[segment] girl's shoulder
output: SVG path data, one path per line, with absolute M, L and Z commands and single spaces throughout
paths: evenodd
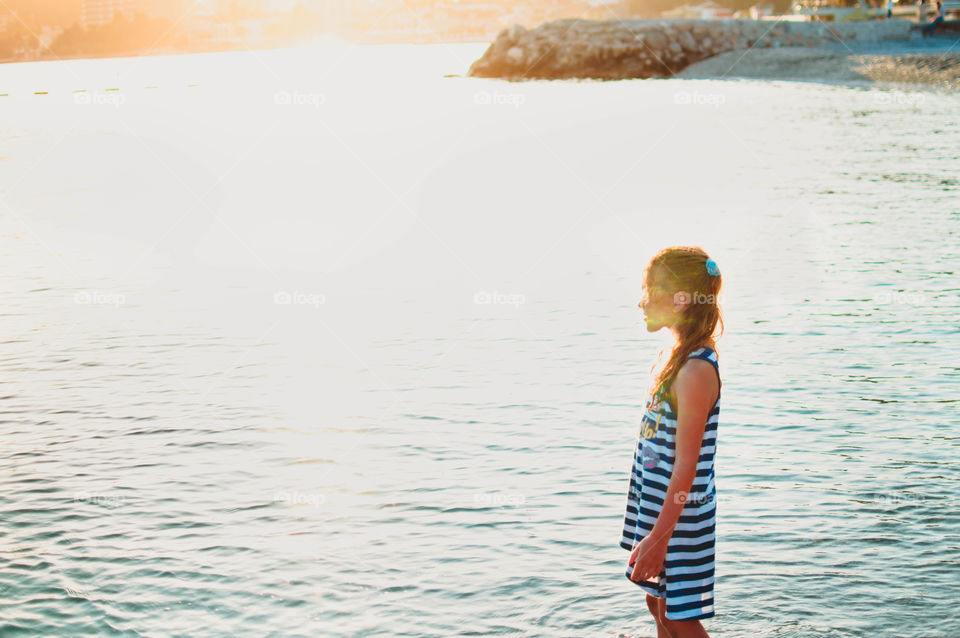
M 701 346 L 690 353 L 687 358 L 687 363 L 691 360 L 699 359 L 707 362 L 713 366 L 713 372 L 706 373 L 716 377 L 717 385 L 717 397 L 716 401 L 719 401 L 720 393 L 720 389 L 722 386 L 722 382 L 719 371 L 718 356 L 716 350 L 709 346 Z M 685 362 L 684 367 L 688 364 Z

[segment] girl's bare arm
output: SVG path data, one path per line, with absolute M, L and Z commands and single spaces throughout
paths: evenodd
M 696 474 L 702 440 L 709 414 L 718 397 L 719 384 L 713 365 L 701 359 L 691 359 L 681 368 L 673 385 L 677 404 L 677 424 L 674 466 L 663 506 L 650 536 L 654 538 L 668 539 L 672 534 L 686 501 Z

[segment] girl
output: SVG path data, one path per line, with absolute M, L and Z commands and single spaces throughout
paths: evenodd
M 670 247 L 659 252 L 650 262 L 644 274 L 644 295 L 639 304 L 650 333 L 668 327 L 676 339 L 665 364 L 654 379 L 653 391 L 646 403 L 632 465 L 621 548 L 632 550 L 625 575 L 647 593 L 647 605 L 658 626 L 658 638 L 708 637 L 699 620 L 714 616 L 713 594 L 716 499 L 714 475 L 714 457 L 719 409 L 720 381 L 714 337 L 722 334 L 723 324 L 718 303 L 722 280 L 717 265 L 700 247 Z

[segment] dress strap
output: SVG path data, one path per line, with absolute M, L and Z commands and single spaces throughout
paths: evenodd
M 711 363 L 714 367 L 717 374 L 718 382 L 718 394 L 717 401 L 719 404 L 720 396 L 722 389 L 722 381 L 720 377 L 718 362 L 718 357 L 717 352 L 708 347 L 701 347 L 694 351 L 687 357 L 688 359 L 697 358 L 705 360 Z
M 719 374 L 718 359 L 717 352 L 708 347 L 702 347 L 693 351 L 687 358 L 697 358 L 705 360 L 711 363 L 716 368 Z

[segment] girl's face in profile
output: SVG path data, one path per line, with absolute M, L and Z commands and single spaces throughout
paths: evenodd
M 662 328 L 674 325 L 679 313 L 683 311 L 684 304 L 676 299 L 674 291 L 667 288 L 659 269 L 654 268 L 648 273 L 644 286 L 644 293 L 638 306 L 643 312 L 648 332 L 655 332 Z

